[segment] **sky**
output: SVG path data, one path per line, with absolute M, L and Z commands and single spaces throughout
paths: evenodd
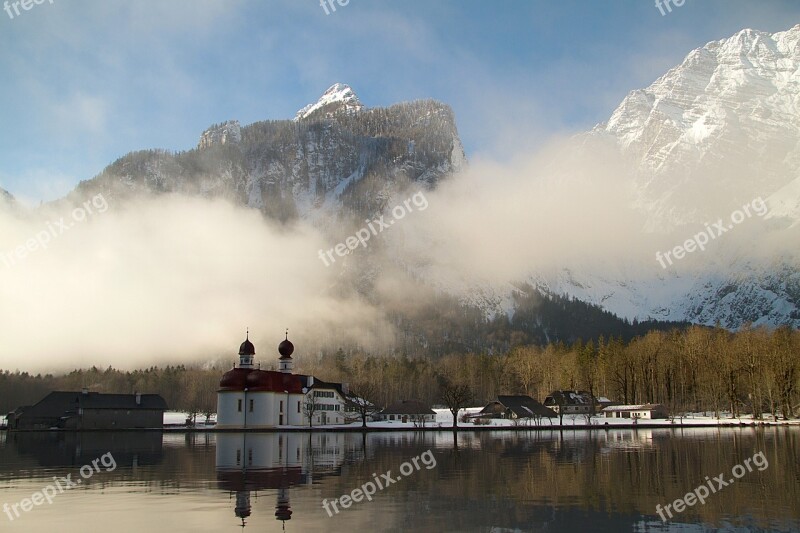
M 316 254 L 351 235 L 349 227 L 301 219 L 286 228 L 247 208 L 219 200 L 171 195 L 115 204 L 115 198 L 95 197 L 70 213 L 65 204 L 51 203 L 35 209 L 0 209 L 0 368 L 55 371 L 94 365 L 137 368 L 163 363 L 228 361 L 247 326 L 266 363 L 287 326 L 301 353 L 347 345 L 382 353 L 394 349 L 398 331 L 389 310 L 423 309 L 427 302 L 407 275 L 409 264 L 432 285 L 460 294 L 501 294 L 534 271 L 543 275 L 574 267 L 604 279 L 663 279 L 652 255 L 684 240 L 685 227 L 677 235 L 642 232 L 644 221 L 632 206 L 631 173 L 615 147 L 580 141 L 581 151 L 571 150 L 576 134 L 606 120 L 629 92 L 649 85 L 694 49 L 747 28 L 778 32 L 800 23 L 800 2 L 691 0 L 663 15 L 651 0 L 596 2 L 351 1 L 325 9 L 315 0 L 172 0 L 168 2 L 45 0 L 26 11 L 0 11 L 0 151 L 0 185 L 30 207 L 58 198 L 130 151 L 145 149 L 190 150 L 209 125 L 235 118 L 245 125 L 268 119 L 288 119 L 335 83 L 349 83 L 367 107 L 433 97 L 452 106 L 470 163 L 464 172 L 426 193 L 426 205 L 380 239 L 380 244 L 334 269 L 322 264 Z M 342 286 L 341 274 L 375 266 L 381 274 L 368 296 Z M 734 153 L 716 173 L 703 175 L 708 183 L 730 182 L 729 168 L 749 168 Z M 770 259 L 775 251 L 796 250 L 797 235 L 780 234 L 780 243 L 761 238 Z M 746 226 L 729 239 L 728 249 L 755 251 Z M 686 260 L 680 266 L 688 281 L 706 262 Z M 729 210 L 726 194 L 702 200 Z M 707 260 L 727 257 L 720 246 Z
M 121 156 L 133 150 L 157 148 L 179 151 L 194 148 L 202 131 L 212 124 L 236 118 L 244 125 L 267 119 L 288 119 L 335 83 L 348 83 L 368 107 L 430 97 L 452 105 L 468 156 L 501 159 L 535 149 L 551 137 L 585 130 L 606 119 L 629 91 L 647 86 L 696 48 L 747 27 L 768 31 L 786 30 L 800 21 L 800 2 L 788 0 L 692 0 L 663 14 L 650 0 L 581 1 L 577 0 L 541 1 L 410 0 L 398 1 L 354 0 L 325 9 L 315 0 L 172 0 L 165 2 L 122 0 L 48 0 L 16 15 L 13 5 L 0 14 L 0 185 L 28 205 L 59 198 Z

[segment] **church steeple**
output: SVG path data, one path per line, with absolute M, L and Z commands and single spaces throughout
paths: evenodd
M 293 370 L 293 361 L 291 357 L 294 350 L 294 346 L 288 339 L 288 328 L 286 331 L 286 339 L 279 344 L 278 350 L 281 356 L 279 359 L 279 369 L 281 373 L 291 374 Z
M 254 357 L 255 353 L 255 348 L 253 344 L 249 341 L 249 327 L 247 333 L 247 337 L 245 341 L 241 344 L 239 352 L 240 360 L 240 368 L 253 368 Z

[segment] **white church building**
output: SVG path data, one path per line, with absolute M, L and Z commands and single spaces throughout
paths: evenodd
M 254 361 L 256 350 L 247 333 L 247 338 L 241 345 L 239 351 L 239 365 L 225 373 L 220 381 L 218 393 L 217 429 L 264 429 L 282 426 L 309 426 L 309 414 L 314 425 L 346 424 L 345 413 L 347 386 L 336 383 L 328 383 L 317 380 L 312 376 L 292 374 L 294 346 L 287 338 L 278 345 L 279 359 L 279 371 L 266 371 L 256 367 Z

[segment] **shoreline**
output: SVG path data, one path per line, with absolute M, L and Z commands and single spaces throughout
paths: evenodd
M 500 425 L 458 426 L 398 427 L 385 426 L 351 427 L 346 426 L 324 427 L 231 428 L 171 426 L 160 428 L 97 429 L 78 430 L 74 429 L 33 429 L 11 430 L 0 428 L 8 433 L 105 433 L 138 432 L 189 433 L 363 433 L 390 432 L 480 432 L 521 431 L 526 432 L 555 431 L 608 431 L 616 429 L 664 429 L 723 428 L 759 428 L 800 427 L 800 420 L 778 421 L 758 421 L 733 419 L 710 422 L 694 422 L 690 423 L 672 422 L 658 422 L 654 421 L 623 424 L 618 423 L 612 424 L 528 425 Z

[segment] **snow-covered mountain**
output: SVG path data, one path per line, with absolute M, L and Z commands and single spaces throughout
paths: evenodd
M 717 213 L 707 212 L 709 195 L 718 195 L 721 191 L 735 203 L 745 202 L 757 196 L 767 197 L 786 185 L 788 176 L 800 177 L 800 28 L 800 24 L 790 30 L 773 34 L 746 29 L 728 39 L 712 42 L 690 53 L 679 66 L 672 69 L 646 89 L 631 92 L 606 123 L 596 127 L 593 133 L 613 137 L 624 152 L 639 165 L 638 183 L 639 201 L 650 217 L 650 229 L 663 231 L 677 226 L 699 222 Z
M 653 255 L 665 236 L 678 244 L 709 222 L 761 197 L 770 211 L 732 238 L 717 244 L 713 253 L 693 254 L 690 266 L 662 270 L 653 259 L 642 265 L 620 256 L 618 264 L 599 268 L 595 257 L 582 264 L 565 264 L 558 272 L 531 272 L 526 278 L 495 286 L 424 257 L 415 264 L 386 240 L 388 262 L 382 262 L 378 243 L 363 252 L 365 268 L 348 278 L 366 294 L 381 275 L 380 268 L 392 262 L 427 289 L 452 297 L 489 317 L 504 313 L 513 316 L 521 287 L 534 287 L 553 294 L 568 294 L 629 319 L 687 321 L 737 328 L 747 323 L 800 326 L 800 275 L 797 240 L 800 232 L 800 25 L 776 34 L 747 30 L 690 52 L 684 61 L 646 88 L 631 92 L 606 122 L 578 137 L 616 146 L 626 164 L 634 193 L 630 207 L 645 219 L 641 232 L 653 240 Z M 306 219 L 322 230 L 345 218 L 356 222 L 385 211 L 394 193 L 410 185 L 429 189 L 467 165 L 451 108 L 435 101 L 403 103 L 386 108 L 366 108 L 348 85 L 335 84 L 317 102 L 300 109 L 293 120 L 261 122 L 242 127 L 236 120 L 212 126 L 202 134 L 197 149 L 177 154 L 151 150 L 127 155 L 105 169 L 101 175 L 81 185 L 80 198 L 95 190 L 118 196 L 170 192 L 227 198 L 279 220 Z
M 315 116 L 318 117 L 332 118 L 336 113 L 351 113 L 361 111 L 364 107 L 349 85 L 338 83 L 329 88 L 316 103 L 310 104 L 297 112 L 295 121 L 304 120 Z
M 234 119 L 212 126 L 202 133 L 196 150 L 174 154 L 159 149 L 128 154 L 108 167 L 98 176 L 79 185 L 79 196 L 101 191 L 112 196 L 173 192 L 210 197 L 222 197 L 262 211 L 265 215 L 284 221 L 299 217 L 316 223 L 318 227 L 329 226 L 332 219 L 344 216 L 359 219 L 379 213 L 394 193 L 414 182 L 423 187 L 433 187 L 441 179 L 459 170 L 466 161 L 452 110 L 448 106 L 431 100 L 397 104 L 388 108 L 366 108 L 348 85 L 335 84 L 315 103 L 301 109 L 294 120 L 265 121 L 243 126 Z
M 692 271 L 679 269 L 649 275 L 638 272 L 630 277 L 602 277 L 585 269 L 547 278 L 534 275 L 532 279 L 551 291 L 568 293 L 627 317 L 684 320 L 711 325 L 718 322 L 734 329 L 746 323 L 800 326 L 800 263 L 795 245 L 800 214 L 800 24 L 787 31 L 772 34 L 746 29 L 727 39 L 712 42 L 690 53 L 685 60 L 645 89 L 631 92 L 606 122 L 595 127 L 589 136 L 613 141 L 634 168 L 635 208 L 646 216 L 645 232 L 690 237 L 707 223 L 758 198 L 764 198 L 770 211 L 761 223 L 748 228 L 753 240 L 743 244 L 741 239 L 718 244 L 715 253 L 698 254 Z M 764 241 L 782 242 L 782 247 L 766 256 L 758 249 Z

